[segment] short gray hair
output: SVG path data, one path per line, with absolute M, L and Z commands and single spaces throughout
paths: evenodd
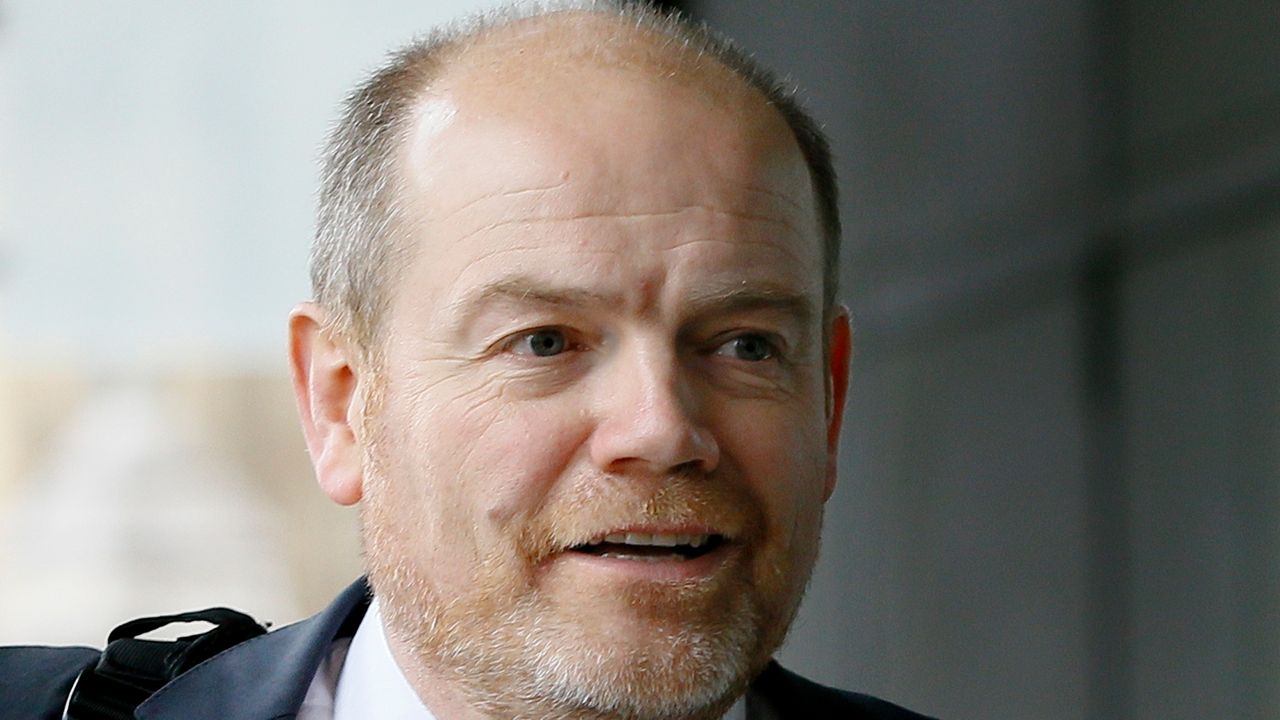
M 323 156 L 315 238 L 311 254 L 311 278 L 315 299 L 329 312 L 329 329 L 351 342 L 369 359 L 378 349 L 381 322 L 400 271 L 411 261 L 413 246 L 404 235 L 399 152 L 411 131 L 411 120 L 418 103 L 455 57 L 468 47 L 482 41 L 489 32 L 515 22 L 571 9 L 612 15 L 622 23 L 669 39 L 675 47 L 716 60 L 761 94 L 782 115 L 795 137 L 809 169 L 823 241 L 824 310 L 833 308 L 837 288 L 841 228 L 838 210 L 837 185 L 829 144 L 819 125 L 795 97 L 795 89 L 724 37 L 675 13 L 668 13 L 641 2 L 602 0 L 566 0 L 559 2 L 523 3 L 481 13 L 431 32 L 396 51 L 345 99 L 340 118 L 331 133 Z

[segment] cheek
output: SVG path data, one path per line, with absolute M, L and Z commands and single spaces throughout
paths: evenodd
M 465 538 L 480 559 L 498 544 L 510 543 L 570 467 L 586 435 L 584 417 L 562 398 L 543 401 L 514 399 L 499 381 L 463 383 L 461 377 L 435 385 L 431 392 L 418 395 L 404 413 L 414 431 L 400 440 L 415 457 L 414 464 L 423 486 L 421 502 L 440 508 L 437 519 L 455 540 Z
M 764 507 L 769 526 L 768 531 L 774 542 L 808 542 L 815 535 L 823 504 L 826 474 L 825 426 L 821 414 L 788 412 L 779 408 L 766 408 L 754 412 L 742 411 L 729 414 L 721 426 L 720 436 L 723 449 L 731 456 L 752 492 Z
M 748 406 L 740 406 L 720 412 L 717 435 L 721 446 L 738 458 L 744 469 L 754 474 L 758 469 L 773 476 L 793 476 L 796 484 L 814 474 L 821 476 L 826 457 L 826 428 L 820 405 L 817 412 L 799 411 L 792 407 L 783 408 L 769 403 L 754 403 Z

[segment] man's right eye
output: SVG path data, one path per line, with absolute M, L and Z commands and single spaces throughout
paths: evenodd
M 541 328 L 513 338 L 508 347 L 514 354 L 529 355 L 540 357 L 550 357 L 558 355 L 568 349 L 568 341 L 563 331 L 556 328 Z

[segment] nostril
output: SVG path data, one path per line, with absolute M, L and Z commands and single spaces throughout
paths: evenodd
M 719 447 L 710 433 L 690 423 L 687 418 L 651 417 L 640 420 L 615 416 L 604 421 L 595 428 L 590 443 L 591 456 L 598 468 L 612 471 L 626 465 L 645 465 L 653 472 L 664 474 L 689 466 L 705 471 L 713 470 L 719 460 Z
M 703 460 L 697 459 L 693 459 L 677 465 L 670 470 L 671 474 L 693 477 L 704 475 L 708 469 Z

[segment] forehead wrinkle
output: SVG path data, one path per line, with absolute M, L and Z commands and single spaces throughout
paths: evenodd
M 586 212 L 561 215 L 543 215 L 498 221 L 471 230 L 451 240 L 455 242 L 462 242 L 481 234 L 506 227 L 524 225 L 535 225 L 582 220 L 606 220 L 613 219 L 625 221 L 677 216 L 693 209 L 699 209 L 715 214 L 746 220 L 777 225 L 787 230 L 788 234 L 799 240 L 804 235 L 789 220 L 751 213 L 718 210 L 704 205 L 695 205 L 676 210 L 629 213 Z M 734 242 L 751 243 L 751 241 L 735 239 Z M 763 241 L 754 241 L 764 244 L 770 244 Z
M 473 209 L 477 206 L 489 201 L 519 199 L 531 196 L 535 196 L 556 191 L 565 188 L 570 182 L 566 180 L 553 184 L 534 187 L 506 190 L 482 194 L 454 208 L 449 209 L 433 219 L 446 219 Z
M 802 255 L 788 243 L 780 243 L 764 240 L 705 238 L 692 238 L 661 248 L 662 253 L 674 252 L 693 245 L 710 243 L 723 245 L 744 246 L 757 246 L 784 253 L 793 261 L 800 263 L 804 262 Z M 501 256 L 516 253 L 547 253 L 547 249 L 528 246 L 492 248 L 473 258 L 468 262 L 468 268 Z M 617 253 L 619 249 L 604 247 L 573 247 L 571 252 L 581 255 L 612 255 Z M 473 293 L 466 293 L 462 299 L 450 301 L 445 308 L 456 309 Z M 602 302 L 620 302 L 621 297 L 606 297 L 599 293 Z M 531 286 L 542 286 L 530 278 L 526 278 Z M 459 277 L 465 274 L 467 270 L 463 270 Z M 494 281 L 494 286 L 502 281 Z M 510 298 L 513 293 L 506 293 Z M 528 293 L 531 298 L 534 293 Z
M 443 213 L 439 218 L 447 218 L 470 210 L 486 202 L 524 198 L 571 188 L 575 184 L 566 178 L 570 174 L 566 171 L 559 182 L 553 184 L 483 193 Z M 705 203 L 693 203 L 671 210 L 638 211 L 634 213 L 585 212 L 579 216 L 570 216 L 565 219 L 574 219 L 578 217 L 605 216 L 621 217 L 630 215 L 638 217 L 671 215 L 693 208 L 701 208 L 710 212 L 734 215 L 747 219 L 784 223 L 790 225 L 788 221 L 761 213 L 738 211 L 719 210 Z M 806 208 L 799 201 L 785 193 L 769 189 L 763 186 L 739 182 L 739 188 L 749 193 L 766 196 L 765 198 L 778 201 L 793 209 L 805 212 Z
M 765 239 L 748 239 L 740 237 L 727 238 L 711 237 L 699 237 L 682 240 L 662 248 L 662 252 L 667 253 L 674 252 L 690 246 L 706 243 L 739 246 L 757 246 L 781 252 L 797 263 L 804 264 L 803 256 L 788 242 L 777 242 Z
M 578 308 L 597 306 L 618 306 L 623 299 L 616 294 L 603 293 L 579 287 L 555 287 L 525 275 L 514 275 L 489 282 L 471 289 L 461 297 L 447 303 L 449 314 L 456 316 L 459 325 L 465 326 L 487 308 L 504 301 L 553 307 Z
M 743 189 L 754 193 L 761 194 L 784 203 L 795 209 L 804 211 L 805 209 L 800 202 L 786 194 L 760 186 L 752 184 L 743 184 Z

